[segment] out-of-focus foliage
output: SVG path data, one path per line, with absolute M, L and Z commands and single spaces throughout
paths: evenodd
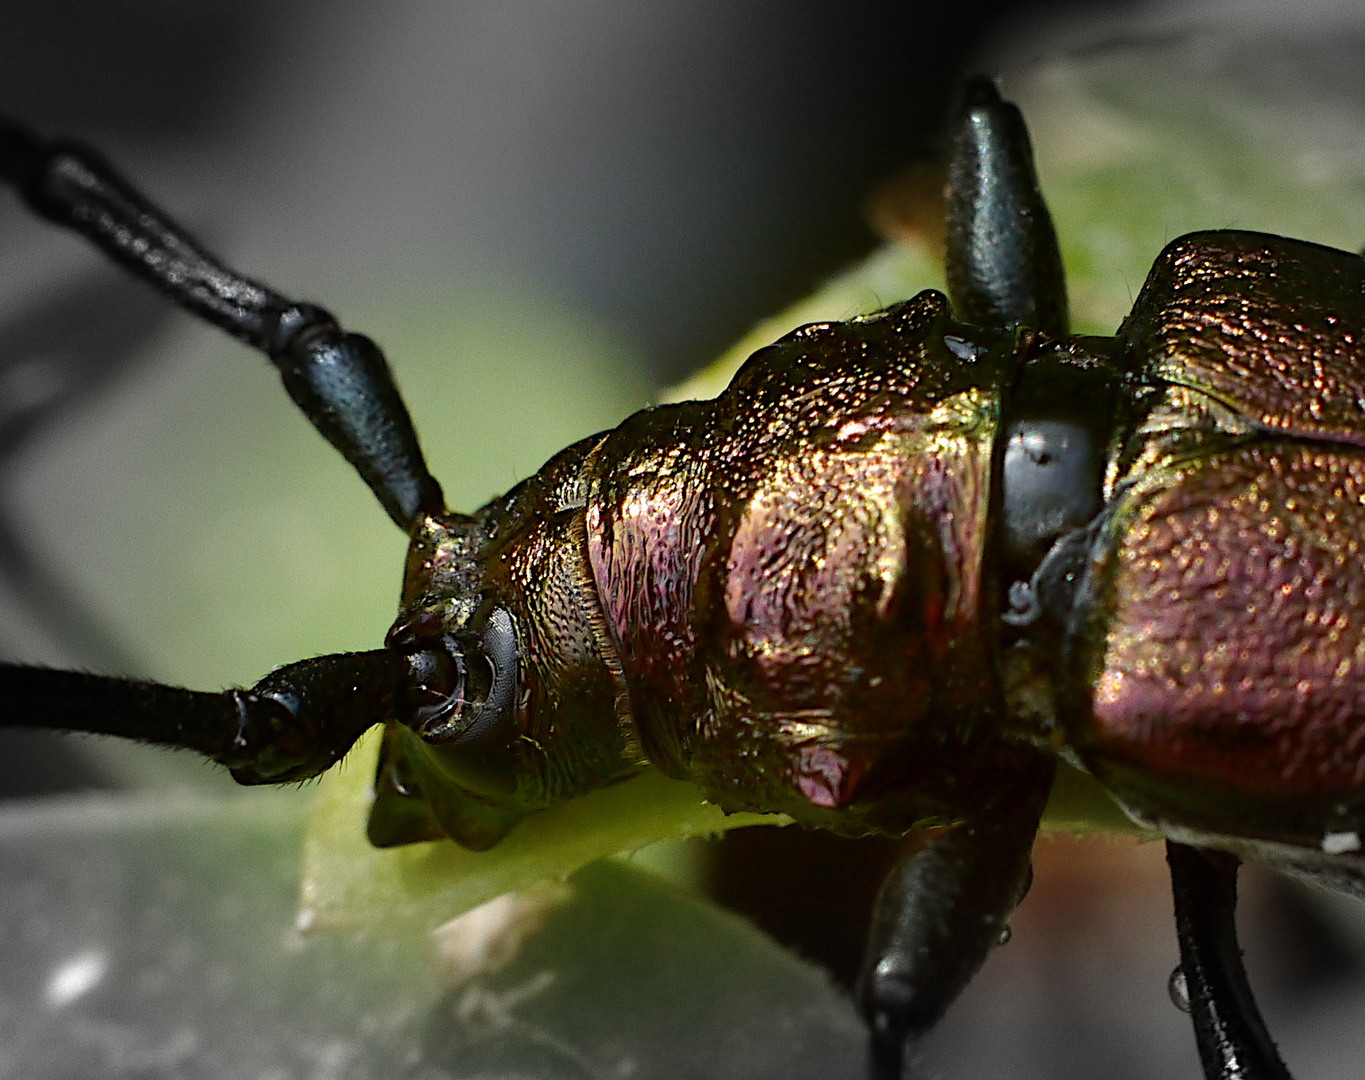
M 308 827 L 304 849 L 301 905 L 304 922 L 324 928 L 431 928 L 501 894 L 547 879 L 561 880 L 589 862 L 621 852 L 632 852 L 660 840 L 706 835 L 745 825 L 786 822 L 780 815 L 726 814 L 703 801 L 695 785 L 669 779 L 652 768 L 630 781 L 609 787 L 537 814 L 487 852 L 471 852 L 445 840 L 379 851 L 368 844 L 363 830 L 378 751 L 377 732 L 372 732 L 325 781 Z

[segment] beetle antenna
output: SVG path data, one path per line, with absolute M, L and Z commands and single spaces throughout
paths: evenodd
M 115 736 L 170 747 L 193 750 L 230 769 L 235 779 L 242 784 L 288 783 L 317 776 L 343 757 L 363 732 L 386 718 L 403 684 L 404 660 L 389 650 L 327 655 L 278 668 L 250 689 L 208 693 L 137 680 L 0 663 L 0 728 L 34 728 Z
M 313 424 L 361 475 L 394 521 L 407 532 L 421 516 L 443 511 L 442 491 L 427 468 L 410 418 L 381 351 L 368 337 L 344 332 L 325 309 L 290 299 L 223 266 L 183 229 L 122 178 L 98 152 L 77 142 L 48 142 L 12 122 L 0 120 L 0 178 L 15 186 L 34 213 L 77 231 L 130 271 L 158 288 L 182 307 L 266 353 L 279 370 L 288 393 Z
M 1069 322 L 1065 280 L 1056 233 L 1038 184 L 1030 139 L 1019 108 L 1002 100 L 989 77 L 969 78 L 953 136 L 946 193 L 947 207 L 945 264 L 949 293 L 960 320 L 985 327 L 1031 326 L 1057 338 L 1067 335 Z

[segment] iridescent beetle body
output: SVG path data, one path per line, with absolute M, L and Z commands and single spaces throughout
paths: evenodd
M 955 820 L 987 804 L 1018 750 L 1002 739 L 1003 701 L 998 682 L 980 677 L 993 668 L 985 559 L 999 404 L 1014 341 L 1005 333 L 971 362 L 954 357 L 944 339 L 967 344 L 940 294 L 924 294 L 887 312 L 845 324 L 806 327 L 752 358 L 720 399 L 648 409 L 615 430 L 569 448 L 477 518 L 479 603 L 471 604 L 463 573 L 446 580 L 462 538 L 459 528 L 431 518 L 417 532 L 396 639 L 408 646 L 461 631 L 479 605 L 509 612 L 523 660 L 522 716 L 507 728 L 523 760 L 516 775 L 533 778 L 528 810 L 631 774 L 646 762 L 698 783 L 724 809 L 784 810 L 800 822 L 856 832 L 902 832 L 918 822 Z M 442 752 L 401 730 L 390 756 L 415 762 Z M 439 831 L 474 847 L 482 844 L 448 803 Z M 383 786 L 375 820 L 387 818 L 386 798 L 423 783 Z
M 40 214 L 78 230 L 183 305 L 268 353 L 300 408 L 358 470 L 411 541 L 399 615 L 382 650 L 309 659 L 277 670 L 248 691 L 205 694 L 126 680 L 0 665 L 0 723 L 117 734 L 200 750 L 247 783 L 283 783 L 322 773 L 376 722 L 385 726 L 369 835 L 381 847 L 445 836 L 474 849 L 491 847 L 528 814 L 652 767 L 693 781 L 724 810 L 782 811 L 807 826 L 898 835 L 927 824 L 952 826 L 896 864 L 878 899 L 859 989 L 878 1076 L 900 1075 L 904 1047 L 935 1023 L 1001 938 L 1029 883 L 1032 846 L 1059 757 L 1093 774 L 1131 815 L 1167 835 L 1184 974 L 1208 1078 L 1287 1077 L 1248 991 L 1233 928 L 1237 858 L 1244 857 L 1365 897 L 1365 623 L 1360 539 L 1365 529 L 1365 262 L 1353 254 L 1247 231 L 1190 234 L 1162 251 L 1130 315 L 1111 338 L 1071 336 L 1060 258 L 1020 115 L 984 80 L 972 81 L 956 126 L 947 192 L 947 296 L 930 290 L 878 314 L 803 328 L 754 355 L 718 399 L 650 409 L 561 452 L 533 477 L 470 517 L 447 512 L 379 350 L 314 306 L 296 303 L 222 267 L 92 152 L 0 124 L 0 172 Z
M 1365 519 L 1365 261 L 1350 253 L 1260 234 L 1225 232 L 1189 235 L 1167 246 L 1119 334 L 1131 368 L 1151 398 L 1126 447 L 1068 629 L 1068 740 L 1108 785 L 1147 816 L 1203 831 L 1296 845 L 1310 863 L 1322 849 L 1324 837 L 1359 829 L 1365 792 L 1365 691 L 1358 676 L 1365 658 L 1365 572 L 1360 553 Z

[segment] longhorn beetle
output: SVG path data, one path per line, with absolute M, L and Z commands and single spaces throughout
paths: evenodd
M 78 231 L 178 303 L 268 354 L 301 410 L 359 472 L 411 543 L 398 616 L 381 649 L 309 659 L 278 669 L 250 689 L 205 694 L 151 683 L 14 665 L 0 667 L 0 723 L 109 734 L 200 751 L 245 784 L 288 783 L 324 772 L 373 724 L 385 725 L 368 838 L 381 847 L 441 837 L 484 850 L 537 810 L 652 767 L 694 781 L 724 810 L 782 811 L 801 823 L 853 834 L 953 826 L 895 866 L 878 898 L 858 992 L 879 1076 L 899 1075 L 905 1046 L 934 1024 L 998 942 L 1029 883 L 1031 849 L 1059 757 L 1092 773 L 1135 820 L 1167 837 L 1183 968 L 1204 1072 L 1211 1078 L 1287 1077 L 1247 986 L 1233 927 L 1237 863 L 1247 858 L 1354 895 L 1365 895 L 1365 562 L 1365 262 L 1353 254 L 1270 235 L 1228 231 L 1185 235 L 1161 252 L 1128 317 L 1112 337 L 1071 336 L 1061 260 L 1021 115 L 984 79 L 973 79 L 955 126 L 947 185 L 946 296 L 932 290 L 873 315 L 801 328 L 753 356 L 719 398 L 646 410 L 559 453 L 534 476 L 470 516 L 447 511 L 380 350 L 317 306 L 291 300 L 222 266 L 90 149 L 0 125 L 0 171 L 36 213 Z

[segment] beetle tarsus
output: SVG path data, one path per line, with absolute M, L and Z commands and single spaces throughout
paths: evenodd
M 1171 872 L 1181 959 L 1198 1049 L 1206 1080 L 1291 1080 L 1260 1015 L 1245 973 L 1235 931 L 1236 879 L 1239 860 L 1231 854 L 1168 842 L 1167 855 Z
M 878 895 L 856 996 L 871 1030 L 874 1076 L 899 1077 L 906 1045 L 933 1027 L 1006 934 L 1011 915 L 1029 887 L 1034 840 L 1056 763 L 1042 760 L 1032 776 L 980 816 L 959 825 L 922 848 L 903 856 L 890 872 Z

